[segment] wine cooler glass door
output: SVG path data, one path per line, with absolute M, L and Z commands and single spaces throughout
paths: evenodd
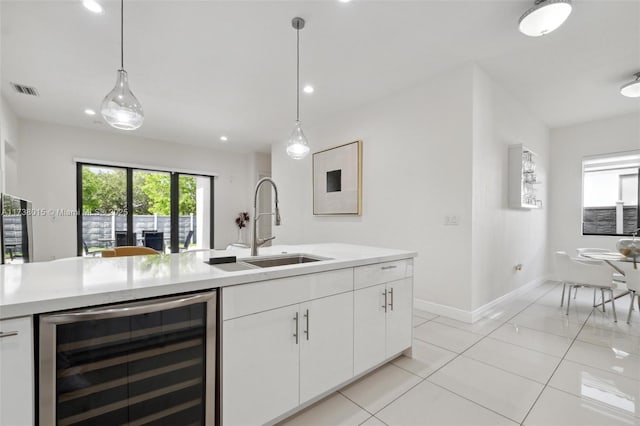
M 39 400 L 39 425 L 72 425 L 213 425 L 215 416 L 215 291 L 200 294 L 169 298 L 40 316 Z

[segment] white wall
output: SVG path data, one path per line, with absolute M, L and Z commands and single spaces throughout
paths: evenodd
M 474 74 L 473 201 L 472 266 L 472 309 L 476 309 L 524 285 L 540 279 L 546 275 L 547 241 L 547 172 L 549 165 L 549 132 L 546 126 L 480 69 L 476 67 Z M 541 210 L 517 210 L 508 208 L 508 146 L 517 143 L 523 144 L 536 153 L 536 174 L 543 185 L 537 185 L 538 197 L 546 205 Z M 514 268 L 517 264 L 524 266 L 520 272 Z
M 313 217 L 312 212 L 312 155 L 301 161 L 290 160 L 285 154 L 285 141 L 272 147 L 272 173 L 279 187 L 282 226 L 272 228 L 280 243 L 327 242 L 332 241 L 413 250 L 420 254 L 415 261 L 415 297 L 467 311 L 471 308 L 470 282 L 471 188 L 471 113 L 472 66 L 468 66 L 430 79 L 429 83 L 408 89 L 349 113 L 325 120 L 316 120 L 315 126 L 304 127 L 314 152 L 356 140 L 363 140 L 363 215 L 359 217 Z M 444 218 L 448 215 L 458 215 L 460 226 L 444 226 Z
M 549 234 L 551 250 L 564 250 L 575 255 L 575 249 L 581 247 L 599 247 L 613 249 L 619 237 L 599 236 L 582 236 L 582 161 L 585 156 L 605 154 L 640 149 L 640 112 L 555 129 L 551 130 L 551 158 L 550 181 L 554 183 L 550 188 L 550 221 Z
M 415 262 L 415 297 L 419 305 L 462 319 L 473 320 L 472 311 L 529 283 L 537 282 L 545 276 L 547 210 L 519 211 L 507 209 L 507 156 L 509 143 L 524 143 L 539 154 L 542 180 L 548 163 L 548 129 L 476 66 L 468 65 L 431 78 L 426 84 L 406 90 L 374 103 L 305 128 L 314 152 L 358 139 L 363 140 L 363 215 L 359 217 L 313 217 L 312 212 L 311 156 L 303 161 L 292 161 L 285 155 L 285 142 L 272 146 L 273 175 L 280 188 L 283 227 L 273 229 L 280 241 L 289 243 L 335 241 L 414 250 L 420 253 Z M 444 224 L 446 216 L 457 216 L 459 225 L 450 227 Z M 514 267 L 518 262 L 524 265 L 523 272 L 516 273 Z M 540 196 L 545 200 L 546 192 L 543 186 Z
M 18 119 L 13 111 L 5 100 L 4 97 L 0 96 L 0 192 L 4 192 L 20 196 L 18 188 L 18 174 L 17 167 L 18 145 Z
M 199 147 L 147 139 L 121 133 L 91 130 L 20 119 L 19 126 L 20 147 L 18 168 L 19 174 L 19 194 L 32 201 L 34 209 L 76 209 L 76 168 L 73 157 L 109 161 L 116 161 L 145 165 L 193 170 L 220 174 L 215 183 L 215 248 L 223 248 L 238 237 L 234 222 L 237 212 L 248 209 L 247 155 L 227 153 Z M 34 217 L 34 254 L 36 260 L 76 256 L 76 217 Z

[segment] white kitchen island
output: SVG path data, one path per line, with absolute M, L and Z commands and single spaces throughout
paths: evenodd
M 261 248 L 260 257 L 288 253 L 303 253 L 328 259 L 315 262 L 229 272 L 204 262 L 210 258 L 231 255 L 248 258 L 248 252 L 205 251 L 159 256 L 141 256 L 121 258 L 77 258 L 21 265 L 0 266 L 0 332 L 18 331 L 17 335 L 0 338 L 0 425 L 33 425 L 37 396 L 27 400 L 23 395 L 34 395 L 35 384 L 33 347 L 37 337 L 33 331 L 34 315 L 88 307 L 217 289 L 221 300 L 218 327 L 221 349 L 221 418 L 224 425 L 270 423 L 286 417 L 390 360 L 411 347 L 413 252 L 342 244 L 293 245 Z

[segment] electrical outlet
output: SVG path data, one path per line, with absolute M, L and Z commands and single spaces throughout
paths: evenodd
M 458 216 L 454 215 L 446 215 L 445 218 L 444 225 L 447 226 L 456 226 L 459 224 L 459 220 Z

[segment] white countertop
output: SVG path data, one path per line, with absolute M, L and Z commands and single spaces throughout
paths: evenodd
M 156 256 L 139 256 L 110 258 L 92 257 L 79 257 L 18 265 L 0 265 L 0 319 L 24 316 L 40 313 L 77 308 L 228 286 L 285 277 L 319 272 L 401 259 L 416 256 L 415 252 L 345 244 L 314 244 L 310 245 L 285 245 L 261 248 L 259 252 L 261 256 L 289 253 L 302 253 L 331 258 L 324 261 L 232 272 L 227 272 L 205 263 L 209 258 L 235 255 L 240 259 L 249 256 L 249 250 L 237 248 L 230 250 L 208 250 Z

